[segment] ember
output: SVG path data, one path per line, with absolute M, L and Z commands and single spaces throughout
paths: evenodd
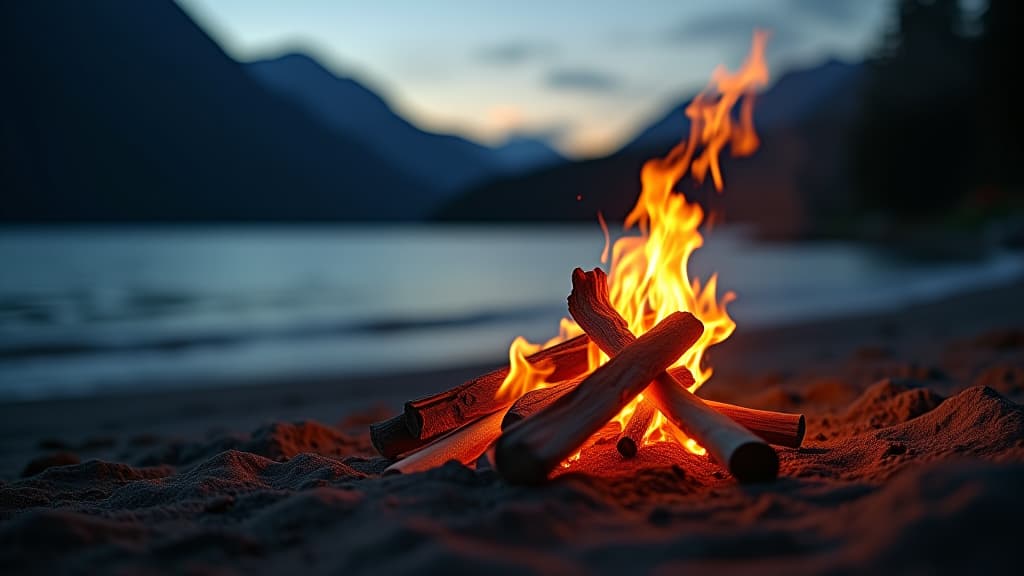
M 759 145 L 753 124 L 753 93 L 767 83 L 768 73 L 764 60 L 765 33 L 757 32 L 748 59 L 737 73 L 716 68 L 710 85 L 686 108 L 691 134 L 664 157 L 646 162 L 641 174 L 642 192 L 624 224 L 639 233 L 621 237 L 611 247 L 610 273 L 573 271 L 573 289 L 568 299 L 570 318 L 563 318 L 559 335 L 540 346 L 516 337 L 509 351 L 509 365 L 439 394 L 407 403 L 403 414 L 370 427 L 374 445 L 382 455 L 396 459 L 389 472 L 414 472 L 454 460 L 470 465 L 493 446 L 493 463 L 510 482 L 534 483 L 546 480 L 557 467 L 571 468 L 582 449 L 610 436 L 624 458 L 634 457 L 645 446 L 659 442 L 680 442 L 690 453 L 708 455 L 740 481 L 770 481 L 778 475 L 778 457 L 770 444 L 799 448 L 804 434 L 804 416 L 755 410 L 701 400 L 693 393 L 713 375 L 704 353 L 730 336 L 736 325 L 725 309 L 733 294 L 717 295 L 717 277 L 690 280 L 687 267 L 690 255 L 704 243 L 699 228 L 704 221 L 704 210 L 673 190 L 688 173 L 699 183 L 709 175 L 719 193 L 725 186 L 718 158 L 727 145 L 734 156 L 751 155 Z M 598 217 L 607 239 L 601 261 L 607 261 L 609 240 L 605 219 Z

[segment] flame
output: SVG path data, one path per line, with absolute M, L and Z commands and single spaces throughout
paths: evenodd
M 517 336 L 509 347 L 509 364 L 510 370 L 497 394 L 497 398 L 503 402 L 510 403 L 529 391 L 546 387 L 545 379 L 554 371 L 555 367 L 551 362 L 534 364 L 528 361 L 526 357 L 543 349 L 545 346 L 528 342 L 523 336 Z
M 712 376 L 713 370 L 705 361 L 706 350 L 730 337 L 736 326 L 726 307 L 735 297 L 731 291 L 718 298 L 717 274 L 704 281 L 689 278 L 687 267 L 691 254 L 703 245 L 704 239 L 698 228 L 705 222 L 705 213 L 699 204 L 687 202 L 685 195 L 673 192 L 677 184 L 689 174 L 697 183 L 703 183 L 709 174 L 717 192 L 723 191 L 724 183 L 719 158 L 726 146 L 734 157 L 751 155 L 760 144 L 753 123 L 754 92 L 768 83 L 769 75 L 763 56 L 768 33 L 756 30 L 749 55 L 739 70 L 733 73 L 720 66 L 713 73 L 711 83 L 687 106 L 685 113 L 690 121 L 690 134 L 664 157 L 647 161 L 641 171 L 642 193 L 624 222 L 624 231 L 637 231 L 614 241 L 608 282 L 612 304 L 626 320 L 634 334 L 641 335 L 675 311 L 689 311 L 704 323 L 705 333 L 673 366 L 686 366 L 694 376 L 693 393 Z M 552 372 L 523 361 L 521 352 L 535 349 L 520 336 L 509 350 L 512 369 L 498 394 L 522 393 L 547 384 L 543 379 Z M 662 441 L 677 441 L 694 454 L 703 454 L 705 450 L 658 413 L 645 434 L 645 444 Z M 559 335 L 539 348 L 550 346 L 582 332 L 571 319 L 563 318 Z M 592 342 L 588 348 L 589 370 L 594 370 L 608 359 Z M 614 418 L 624 427 L 634 411 L 640 395 Z M 604 217 L 598 216 L 607 242 L 608 235 Z M 580 453 L 576 454 L 562 465 L 569 465 Z M 738 103 L 739 113 L 733 116 Z

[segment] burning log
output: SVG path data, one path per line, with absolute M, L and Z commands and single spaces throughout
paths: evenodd
M 590 437 L 584 443 L 580 448 L 581 452 L 595 445 L 602 445 L 615 442 L 621 434 L 621 425 L 616 421 L 612 420 Z M 493 444 L 484 454 L 480 459 L 485 459 L 488 467 L 492 469 L 496 469 L 494 453 L 496 452 Z
M 435 440 L 423 448 L 392 464 L 385 470 L 385 474 L 394 473 L 410 473 L 422 471 L 440 466 L 453 459 L 465 465 L 474 463 L 501 434 L 501 421 L 504 413 L 500 410 L 475 421 Z
M 623 457 L 628 458 L 634 457 L 643 441 L 645 435 L 657 412 L 657 410 L 648 400 L 644 399 L 637 403 L 637 407 L 631 416 L 616 445 L 617 450 Z
M 723 414 L 771 444 L 792 448 L 799 448 L 805 435 L 805 417 L 801 414 L 796 414 L 755 409 L 709 400 L 702 399 L 705 404 Z M 582 376 L 549 387 L 528 392 L 515 402 L 507 412 L 502 423 L 503 430 L 548 406 L 577 386 L 583 380 Z M 684 367 L 675 367 L 668 370 L 669 374 L 685 388 L 693 384 L 693 378 L 688 369 Z
M 674 424 L 706 449 L 718 463 L 724 467 L 741 482 L 746 483 L 775 481 L 779 467 L 778 455 L 770 445 L 723 415 L 711 409 L 700 399 L 681 386 L 667 374 L 656 378 L 647 395 L 658 409 Z
M 503 433 L 496 444 L 495 459 L 499 473 L 510 482 L 529 484 L 546 480 L 550 471 L 600 429 L 651 382 L 654 377 L 662 372 L 700 338 L 704 327 L 691 313 L 680 313 L 670 315 L 648 332 L 622 348 L 620 353 L 588 376 L 574 389 L 527 420 L 522 420 Z
M 405 423 L 412 437 L 421 440 L 433 438 L 457 428 L 482 416 L 508 406 L 511 402 L 498 399 L 497 393 L 509 372 L 510 368 L 506 366 L 466 382 L 450 390 L 406 403 L 404 410 Z M 526 359 L 532 364 L 551 363 L 555 369 L 549 377 L 552 381 L 568 379 L 583 373 L 587 368 L 587 338 L 581 335 L 531 355 Z
M 796 414 L 753 409 L 709 400 L 700 399 L 708 406 L 731 419 L 755 434 L 770 444 L 791 448 L 800 448 L 806 429 L 805 418 L 803 414 Z M 669 369 L 669 374 L 674 376 L 678 381 L 683 381 L 677 374 L 681 369 Z
M 586 448 L 594 445 L 598 445 L 615 442 L 621 434 L 622 429 L 620 424 L 615 421 L 610 421 L 596 433 L 585 442 L 581 448 Z
M 549 387 L 530 391 L 519 398 L 506 413 L 502 423 L 502 429 L 505 430 L 514 424 L 542 410 L 578 386 L 585 376 L 580 376 L 571 380 L 564 381 Z
M 779 464 L 777 453 L 767 443 L 725 416 L 707 406 L 704 402 L 684 388 L 668 372 L 655 373 L 654 383 L 645 394 L 670 421 L 703 446 L 719 464 L 726 468 L 741 482 L 761 482 L 774 480 L 777 476 Z M 586 273 L 577 267 L 572 276 L 573 289 L 568 299 L 570 313 L 579 325 L 601 349 L 611 356 L 629 349 L 637 339 L 630 331 L 625 321 L 610 303 L 606 274 L 599 269 Z

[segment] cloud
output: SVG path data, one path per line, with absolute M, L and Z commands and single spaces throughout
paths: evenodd
M 478 60 L 484 63 L 497 66 L 506 66 L 517 65 L 525 62 L 538 60 L 546 58 L 554 54 L 555 48 L 552 44 L 541 41 L 518 40 L 489 45 L 482 48 L 476 54 Z
M 609 92 L 617 90 L 620 86 L 619 80 L 608 74 L 597 70 L 584 68 L 558 68 L 550 71 L 545 79 L 545 84 L 550 88 L 558 90 L 571 90 L 595 92 Z

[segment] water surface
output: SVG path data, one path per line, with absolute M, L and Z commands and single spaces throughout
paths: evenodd
M 5 265 L 0 281 L 0 398 L 87 394 L 100 390 L 258 382 L 291 377 L 405 371 L 500 359 L 517 333 L 541 341 L 555 333 L 570 288 L 569 275 L 573 267 L 596 267 L 604 239 L 596 225 L 547 227 L 323 227 L 7 229 L 0 232 L 0 257 Z M 976 264 L 910 265 L 882 258 L 864 247 L 848 244 L 763 245 L 748 240 L 740 231 L 717 229 L 696 256 L 693 272 L 703 276 L 717 269 L 721 287 L 739 294 L 731 310 L 741 330 L 867 310 L 882 310 L 1012 279 L 1024 272 L 1024 261 L 1017 255 L 1000 255 Z

